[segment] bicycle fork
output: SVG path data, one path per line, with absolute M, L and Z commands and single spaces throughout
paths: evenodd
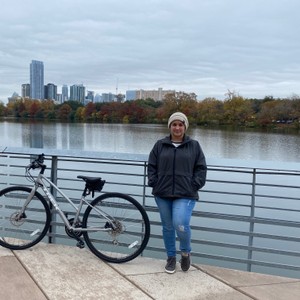
M 20 221 L 22 219 L 27 217 L 25 211 L 28 205 L 31 201 L 33 197 L 34 196 L 37 189 L 37 186 L 35 186 L 31 191 L 26 200 L 19 213 L 17 213 L 15 217 L 15 221 Z

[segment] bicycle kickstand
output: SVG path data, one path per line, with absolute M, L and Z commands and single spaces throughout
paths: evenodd
M 85 244 L 83 240 L 78 236 L 74 233 L 73 232 L 72 237 L 77 240 L 76 246 L 81 249 L 85 247 Z
M 85 243 L 80 239 L 79 240 L 76 244 L 77 247 L 81 249 L 85 247 Z

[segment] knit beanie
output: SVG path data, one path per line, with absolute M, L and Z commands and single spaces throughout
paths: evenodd
M 176 112 L 174 113 L 169 117 L 168 124 L 168 128 L 170 128 L 171 123 L 176 120 L 183 122 L 185 126 L 186 130 L 188 129 L 189 125 L 188 119 L 187 119 L 186 115 L 180 112 Z

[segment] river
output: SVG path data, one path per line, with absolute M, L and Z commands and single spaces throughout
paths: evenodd
M 22 123 L 18 122 L 0 121 L 1 139 L 0 147 L 17 147 L 72 150 L 131 153 L 148 154 L 156 140 L 163 137 L 169 133 L 166 125 L 132 124 L 101 124 L 79 123 L 50 123 L 42 122 Z M 300 134 L 295 133 L 267 132 L 249 129 L 231 130 L 225 130 L 197 127 L 189 127 L 187 134 L 199 141 L 207 158 L 213 158 L 264 161 L 291 162 L 300 162 L 299 148 L 300 146 Z

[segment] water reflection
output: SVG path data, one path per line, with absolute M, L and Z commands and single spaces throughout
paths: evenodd
M 169 133 L 166 125 L 148 125 L 114 124 L 48 123 L 26 123 L 0 122 L 0 128 L 2 135 L 1 146 L 41 148 L 56 149 L 77 150 L 135 153 L 148 154 L 156 140 L 163 137 Z M 246 130 L 240 131 L 198 128 L 189 128 L 188 134 L 199 140 L 207 157 L 210 158 L 223 158 L 249 160 L 262 160 L 300 162 L 299 150 L 300 142 L 300 134 L 290 134 L 272 133 Z
M 22 145 L 23 147 L 34 148 L 44 148 L 43 144 L 44 146 L 43 140 L 44 140 L 43 136 L 44 136 L 43 132 L 43 128 L 42 124 L 28 124 L 28 125 L 22 128 Z

